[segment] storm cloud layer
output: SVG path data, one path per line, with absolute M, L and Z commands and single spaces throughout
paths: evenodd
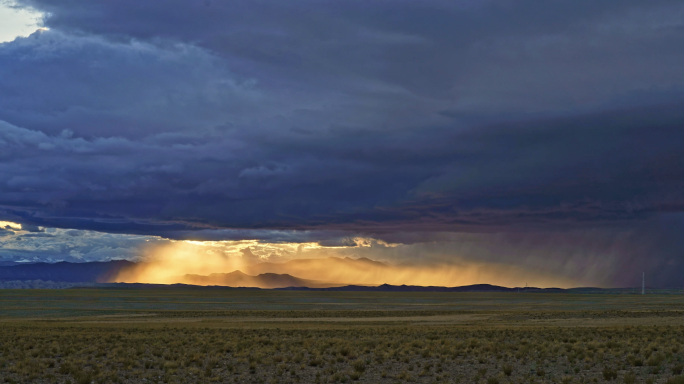
M 20 0 L 18 4 L 44 13 L 44 30 L 0 45 L 0 219 L 36 226 L 203 240 L 317 241 L 330 245 L 350 245 L 356 235 L 402 244 L 445 244 L 440 259 L 466 236 L 490 236 L 498 245 L 486 252 L 458 248 L 461 256 L 514 262 L 533 259 L 543 250 L 563 270 L 565 261 L 584 255 L 575 272 L 604 259 L 617 266 L 622 259 L 635 271 L 652 262 L 667 285 L 682 284 L 673 271 L 683 271 L 684 247 L 677 238 L 684 211 L 684 5 L 679 1 L 380 1 L 196 1 Z M 516 237 L 530 240 L 518 252 L 504 252 Z M 620 237 L 631 247 L 616 246 Z

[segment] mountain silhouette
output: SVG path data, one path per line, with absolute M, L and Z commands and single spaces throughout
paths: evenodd
M 369 276 L 376 277 L 370 279 L 381 282 L 385 279 L 381 278 L 392 268 L 386 264 L 366 258 L 353 259 L 348 257 L 343 258 L 333 257 L 328 258 L 310 259 L 295 259 L 282 263 L 264 262 L 249 266 L 241 269 L 246 273 L 250 275 L 257 275 L 266 273 L 289 274 L 303 279 L 324 281 L 329 282 L 344 282 L 352 284 L 367 285 L 366 283 L 359 284 L 360 281 L 369 281 Z M 366 279 L 359 279 L 362 275 Z
M 158 284 L 127 283 L 95 284 L 100 287 L 154 289 L 165 287 L 177 289 L 231 288 L 255 288 L 324 291 L 368 291 L 397 292 L 493 292 L 588 293 L 621 292 L 627 289 L 606 289 L 587 287 L 565 289 L 528 287 L 511 288 L 487 284 L 478 284 L 463 286 L 429 286 L 384 284 L 375 286 L 355 284 L 343 284 L 325 279 L 305 279 L 289 273 L 264 272 L 256 274 L 252 271 L 301 271 L 308 276 L 326 276 L 335 275 L 335 269 L 344 270 L 345 274 L 356 272 L 363 273 L 390 269 L 386 264 L 365 258 L 357 259 L 332 257 L 323 259 L 298 259 L 283 263 L 261 263 L 246 268 L 252 275 L 238 270 L 228 273 L 215 273 L 208 275 L 189 274 L 168 278 L 168 285 Z M 23 264 L 6 266 L 0 266 L 0 281 L 32 281 L 44 288 L 53 287 L 47 282 L 81 283 L 106 283 L 113 282 L 118 274 L 144 264 L 121 260 L 116 261 L 75 263 L 68 262 Z
M 265 273 L 254 276 L 248 275 L 238 270 L 230 273 L 215 273 L 208 275 L 187 274 L 182 276 L 173 277 L 169 278 L 169 282 L 194 285 L 211 286 L 215 285 L 219 286 L 242 287 L 274 288 L 301 287 L 319 288 L 337 286 L 339 285 L 313 280 L 301 279 L 288 274 Z
M 360 291 L 383 292 L 524 292 L 540 292 L 549 293 L 570 291 L 566 289 L 556 288 L 540 288 L 534 287 L 516 288 L 512 288 L 487 284 L 476 284 L 472 285 L 451 287 L 435 286 L 396 285 L 395 285 L 384 284 L 377 286 L 363 286 L 351 285 L 336 287 L 324 287 L 320 288 L 310 287 L 291 287 L 279 288 L 283 290 L 298 290 L 321 291 Z M 580 289 L 597 289 L 595 288 L 577 288 Z
M 386 269 L 388 265 L 365 258 L 358 259 L 330 257 L 321 259 L 297 259 L 282 263 L 265 262 L 246 267 L 241 271 L 226 273 L 217 273 L 206 276 L 198 275 L 189 275 L 167 279 L 167 283 L 177 283 L 203 285 L 214 285 L 268 287 L 308 286 L 314 288 L 332 287 L 345 285 L 339 282 L 359 284 L 353 279 L 360 274 Z M 24 281 L 31 280 L 62 282 L 78 282 L 99 283 L 114 282 L 122 272 L 133 271 L 138 267 L 148 267 L 154 263 L 136 263 L 125 260 L 114 260 L 116 261 L 74 263 L 70 262 L 17 264 L 10 262 L 0 266 L 0 280 Z M 347 282 L 344 277 L 352 279 Z

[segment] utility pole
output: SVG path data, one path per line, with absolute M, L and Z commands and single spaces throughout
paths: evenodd
M 642 295 L 646 294 L 645 293 L 645 272 L 642 272 Z

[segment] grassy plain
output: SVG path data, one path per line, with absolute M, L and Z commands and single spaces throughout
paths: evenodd
M 684 294 L 616 295 L 513 293 L 441 293 L 317 292 L 237 290 L 159 290 L 73 289 L 65 290 L 0 290 L 0 382 L 75 383 L 327 383 L 331 382 L 398 383 L 651 383 L 684 384 Z

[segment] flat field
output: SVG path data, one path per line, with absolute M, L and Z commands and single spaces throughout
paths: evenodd
M 356 382 L 373 383 L 592 383 L 599 382 L 684 384 L 684 294 L 634 294 L 446 293 L 322 292 L 206 289 L 133 290 L 127 289 L 69 289 L 65 290 L 0 290 L 0 382 L 17 383 L 304 383 Z

